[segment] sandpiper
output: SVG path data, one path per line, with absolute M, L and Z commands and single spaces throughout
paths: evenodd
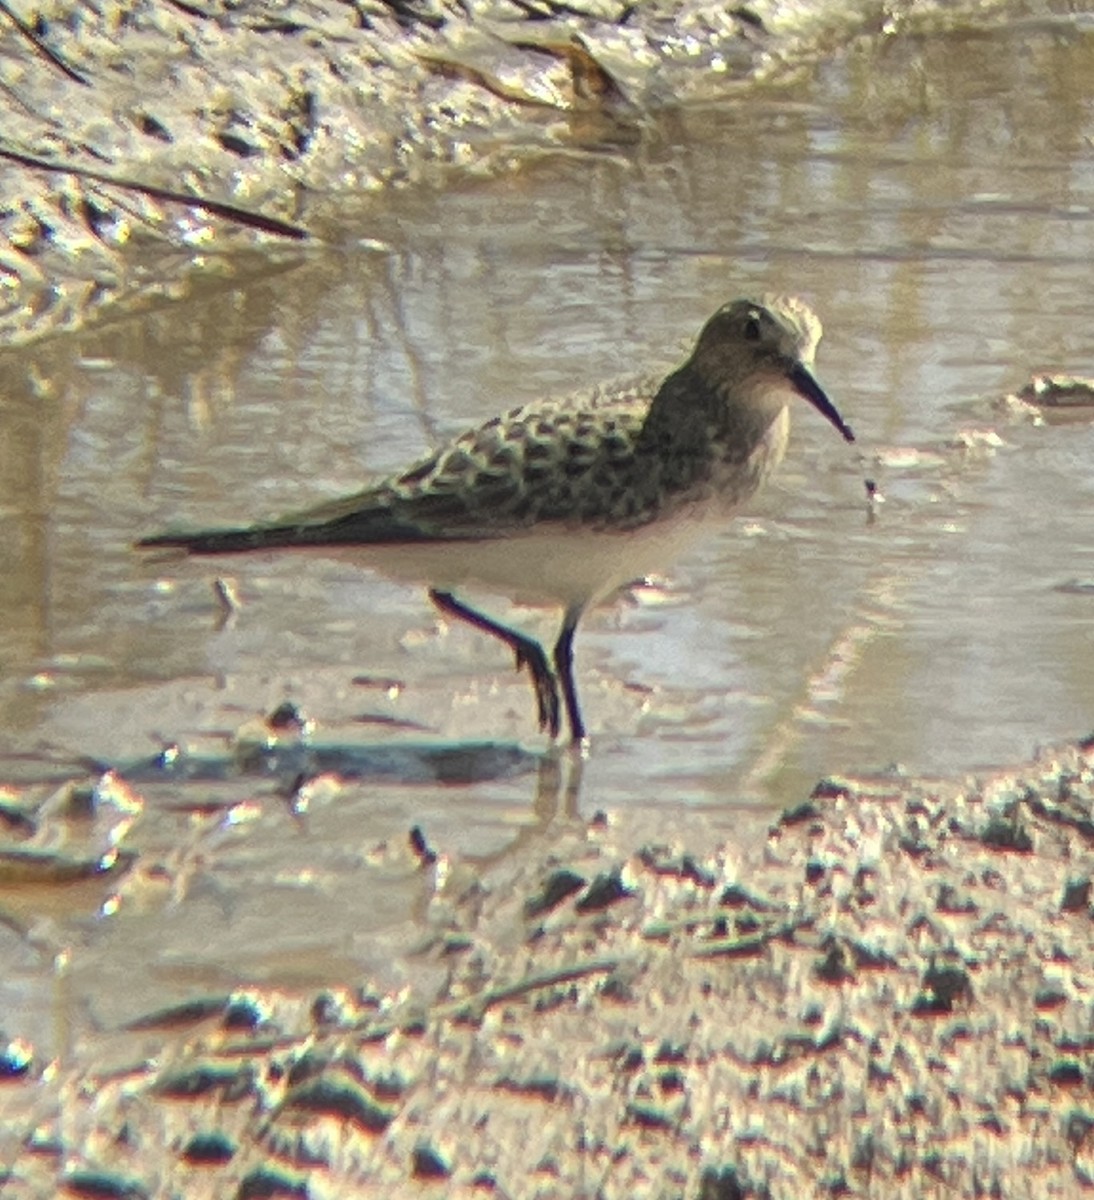
M 822 328 L 814 312 L 799 298 L 769 297 L 728 302 L 706 322 L 688 359 L 665 378 L 641 378 L 557 400 L 519 406 L 461 435 L 409 468 L 350 496 L 283 518 L 243 528 L 158 534 L 138 542 L 141 547 L 176 547 L 198 556 L 304 548 L 354 559 L 396 577 L 423 582 L 438 609 L 500 639 L 514 651 L 517 669 L 528 668 L 534 686 L 540 729 L 557 738 L 561 727 L 560 695 L 574 742 L 587 737 L 573 674 L 573 639 L 582 613 L 624 584 L 667 565 L 709 528 L 719 526 L 761 485 L 784 455 L 789 433 L 788 405 L 795 394 L 809 401 L 850 443 L 855 437 L 810 371 Z M 559 604 L 565 614 L 550 662 L 538 641 L 493 620 L 456 597 L 453 589 L 472 584 L 522 600 Z

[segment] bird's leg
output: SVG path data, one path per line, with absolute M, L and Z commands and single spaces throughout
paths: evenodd
M 579 705 L 576 685 L 573 675 L 573 641 L 577 625 L 583 611 L 583 607 L 568 608 L 553 653 L 555 669 L 561 685 L 563 698 L 574 744 L 579 743 L 585 739 L 586 732 Z
M 517 671 L 526 667 L 531 675 L 537 703 L 539 728 L 556 738 L 560 728 L 560 704 L 557 684 L 542 646 L 533 639 L 495 621 L 460 601 L 451 592 L 429 589 L 429 595 L 434 604 L 443 612 L 466 622 L 479 630 L 497 637 L 512 649 L 515 655 Z M 570 711 L 570 701 L 567 697 L 567 710 Z

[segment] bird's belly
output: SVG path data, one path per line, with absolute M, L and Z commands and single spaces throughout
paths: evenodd
M 487 540 L 322 548 L 321 553 L 361 564 L 398 580 L 419 583 L 443 590 L 471 587 L 505 595 L 520 602 L 583 606 L 601 600 L 631 580 L 666 568 L 692 545 L 713 522 L 693 512 L 623 532 L 584 530 L 551 525 L 520 535 Z

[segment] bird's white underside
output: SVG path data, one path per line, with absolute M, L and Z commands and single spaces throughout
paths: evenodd
M 606 598 L 628 582 L 669 567 L 711 528 L 724 525 L 728 513 L 708 510 L 703 514 L 690 513 L 629 532 L 601 532 L 575 529 L 561 525 L 538 526 L 524 534 L 488 540 L 413 543 L 396 545 L 311 547 L 276 551 L 278 557 L 286 553 L 319 556 L 373 569 L 389 578 L 443 590 L 471 588 L 502 595 L 524 604 L 555 604 L 566 609 L 586 607 Z M 253 562 L 262 552 L 237 556 L 242 567 Z

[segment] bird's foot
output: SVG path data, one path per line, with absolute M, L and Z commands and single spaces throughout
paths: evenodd
M 552 738 L 557 738 L 561 727 L 558 683 L 541 646 L 530 639 L 523 639 L 514 646 L 517 671 L 527 668 L 531 676 L 537 703 L 539 728 L 549 733 Z
M 487 617 L 459 601 L 449 592 L 431 589 L 429 594 L 434 603 L 444 613 L 462 620 L 480 630 L 504 641 L 514 651 L 517 671 L 527 667 L 531 676 L 536 697 L 540 730 L 549 732 L 552 738 L 557 738 L 561 725 L 561 708 L 558 682 L 542 647 L 538 642 Z

